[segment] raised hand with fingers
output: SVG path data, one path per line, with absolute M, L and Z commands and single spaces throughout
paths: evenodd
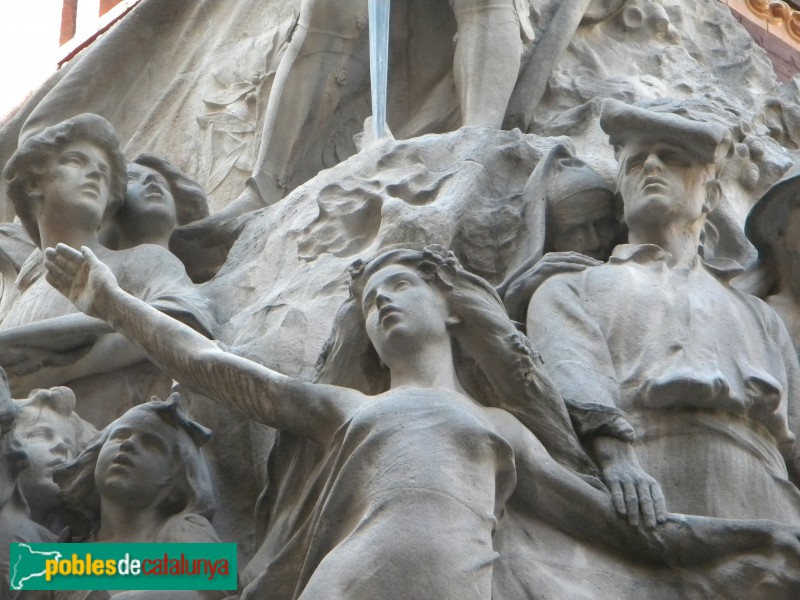
M 108 290 L 118 287 L 115 277 L 108 267 L 101 262 L 89 248 L 83 247 L 80 252 L 64 244 L 59 244 L 54 248 L 46 248 L 45 255 L 46 279 L 52 286 L 63 294 L 81 311 L 91 316 L 104 318 L 103 304 L 102 300 Z

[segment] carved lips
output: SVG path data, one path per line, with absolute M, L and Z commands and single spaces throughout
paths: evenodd
M 393 305 L 388 304 L 381 307 L 378 312 L 379 322 L 381 326 L 385 325 L 385 320 L 394 315 L 399 315 L 401 311 Z
M 90 192 L 97 196 L 101 195 L 100 194 L 100 186 L 98 182 L 94 181 L 90 181 L 80 186 L 80 190 L 86 192 Z
M 134 461 L 131 457 L 129 452 L 122 449 L 112 461 L 112 467 L 114 466 L 135 467 L 136 465 Z
M 145 197 L 149 199 L 157 198 L 162 200 L 165 196 L 164 191 L 160 185 L 156 182 L 150 182 L 145 187 Z
M 663 188 L 667 188 L 668 184 L 665 180 L 659 177 L 655 176 L 648 176 L 644 181 L 643 190 L 646 191 L 653 186 L 657 186 Z M 658 191 L 656 190 L 649 190 L 652 191 Z

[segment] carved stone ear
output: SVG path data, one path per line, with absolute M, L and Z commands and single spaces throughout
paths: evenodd
M 29 200 L 34 201 L 38 203 L 43 197 L 43 193 L 39 185 L 34 182 L 29 180 L 25 185 L 25 192 Z
M 717 179 L 712 179 L 706 183 L 705 190 L 706 188 L 706 196 L 704 204 L 704 212 L 707 214 L 714 210 L 714 209 L 719 203 L 722 197 L 723 193 L 720 181 Z

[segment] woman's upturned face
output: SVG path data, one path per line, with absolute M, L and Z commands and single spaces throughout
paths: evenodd
M 124 211 L 129 216 L 133 215 L 138 218 L 158 219 L 168 220 L 174 227 L 176 223 L 176 211 L 175 202 L 169 184 L 164 176 L 159 172 L 151 168 L 135 163 L 128 163 L 128 180 Z
M 422 344 L 448 336 L 447 325 L 449 311 L 443 294 L 422 278 L 416 270 L 402 265 L 388 265 L 371 276 L 364 289 L 362 303 L 367 333 L 381 358 L 386 362 L 386 357 L 392 352 L 412 352 Z
M 101 497 L 123 502 L 133 508 L 143 508 L 157 505 L 168 493 L 173 474 L 173 443 L 177 432 L 153 412 L 141 410 L 132 410 L 110 425 L 111 430 L 99 453 L 95 470 L 96 485 Z

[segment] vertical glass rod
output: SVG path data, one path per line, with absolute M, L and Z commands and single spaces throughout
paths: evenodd
M 389 32 L 390 0 L 369 0 L 368 8 L 369 12 L 370 73 L 371 87 L 371 96 L 373 116 L 373 133 L 376 140 L 383 138 L 386 134 L 387 89 L 388 85 L 388 54 Z

